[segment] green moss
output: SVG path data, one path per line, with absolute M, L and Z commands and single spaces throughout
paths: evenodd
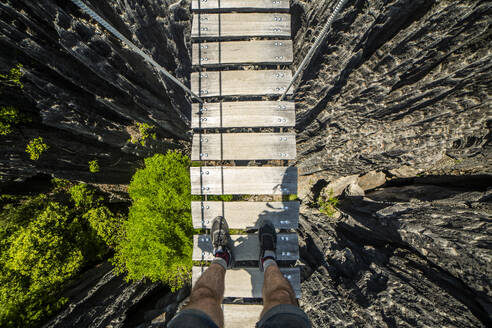
M 320 212 L 321 212 L 329 216 L 329 217 L 333 217 L 335 215 L 336 211 L 336 205 L 337 207 L 339 201 L 338 198 L 333 196 L 333 190 L 330 190 L 328 197 L 322 197 L 320 196 L 317 201 L 317 204 L 319 208 Z
M 22 88 L 24 87 L 23 83 L 19 80 L 21 79 L 23 75 L 22 70 L 22 64 L 17 64 L 17 66 L 10 69 L 8 73 L 6 74 L 0 74 L 0 82 L 5 85 L 13 87 L 17 87 Z
M 139 142 L 142 146 L 146 146 L 146 141 L 150 138 L 154 140 L 157 138 L 156 133 L 152 131 L 154 131 L 156 127 L 152 125 L 145 123 L 141 123 L 137 122 L 136 124 L 138 128 L 139 132 L 139 136 L 135 138 L 136 137 L 132 137 L 131 142 L 135 144 L 135 143 Z
M 44 152 L 49 149 L 49 145 L 45 144 L 42 137 L 37 137 L 39 138 L 32 139 L 28 144 L 26 147 L 26 152 L 30 155 L 30 159 L 33 160 L 38 160 L 43 152 Z
M 97 159 L 93 160 L 88 162 L 89 166 L 89 171 L 92 173 L 97 173 L 101 170 L 100 169 Z

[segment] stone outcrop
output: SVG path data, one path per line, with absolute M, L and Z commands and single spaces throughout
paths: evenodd
M 115 183 L 127 183 L 135 169 L 138 158 L 168 149 L 182 147 L 178 140 L 187 140 L 190 107 L 183 92 L 159 74 L 146 62 L 68 1 L 8 1 L 0 3 L 0 43 L 2 48 L 0 71 L 4 72 L 18 63 L 23 65 L 23 89 L 2 90 L 0 104 L 11 104 L 33 117 L 33 123 L 21 126 L 12 134 L 1 137 L 0 152 L 0 174 L 5 179 L 24 178 L 40 173 L 51 174 L 58 177 L 94 182 Z M 97 1 L 85 1 L 89 5 L 139 47 L 148 53 L 160 64 L 186 83 L 191 67 L 189 57 L 189 3 L 178 1 L 114 1 L 110 3 Z M 150 140 L 145 147 L 129 142 L 137 122 L 155 125 L 158 136 L 156 141 Z M 37 161 L 31 161 L 25 151 L 27 142 L 40 135 L 51 148 Z M 89 173 L 87 162 L 97 158 L 102 171 L 94 176 Z
M 390 170 L 405 165 L 418 169 L 427 169 L 446 155 L 456 160 L 474 159 L 473 165 L 482 170 L 484 165 L 491 166 L 490 145 L 490 125 L 492 102 L 490 95 L 492 60 L 490 53 L 490 40 L 492 4 L 486 1 L 452 1 L 400 0 L 388 2 L 355 0 L 349 1 L 333 24 L 326 41 L 301 78 L 297 92 L 298 166 L 303 174 L 321 173 L 334 177 L 363 174 L 373 170 Z M 300 63 L 335 4 L 335 0 L 310 2 L 294 1 L 292 10 L 298 15 L 294 22 L 295 65 Z
M 304 176 L 300 177 L 301 213 L 301 257 L 305 264 L 302 303 L 316 327 L 421 327 L 425 326 L 486 327 L 492 324 L 491 282 L 491 189 L 492 158 L 491 143 L 491 64 L 490 46 L 492 3 L 482 1 L 397 1 L 349 1 L 333 24 L 326 41 L 300 79 L 296 95 L 297 107 L 298 158 L 297 165 Z M 295 63 L 299 64 L 337 1 L 315 2 L 294 1 Z M 337 218 L 329 218 L 313 207 L 320 195 L 326 197 L 342 195 Z
M 469 191 L 431 185 L 420 185 L 420 200 L 408 195 L 409 201 L 393 201 L 386 199 L 393 194 L 400 198 L 407 193 L 407 187 L 392 187 L 383 197 L 382 192 L 373 196 L 370 192 L 366 198 L 348 197 L 341 202 L 340 210 L 343 214 L 337 219 L 331 219 L 314 209 L 303 208 L 301 219 L 301 256 L 305 264 L 302 303 L 316 327 L 336 326 L 340 327 L 359 326 L 370 327 L 393 326 L 418 326 L 487 327 L 492 323 L 492 285 L 490 280 L 492 251 L 491 244 L 492 189 Z M 444 198 L 436 199 L 437 194 Z

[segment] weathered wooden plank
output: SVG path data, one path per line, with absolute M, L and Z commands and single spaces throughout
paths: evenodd
M 222 128 L 245 127 L 288 127 L 295 126 L 295 103 L 291 101 L 242 101 L 238 102 L 206 103 L 203 105 L 196 103 L 192 104 L 192 128 Z
M 191 90 L 202 97 L 225 96 L 241 96 L 278 95 L 283 93 L 287 87 L 293 75 L 290 70 L 232 70 L 230 71 L 220 71 L 196 72 L 191 74 Z M 292 94 L 292 88 L 289 88 L 288 94 Z
M 290 64 L 293 59 L 292 40 L 253 40 L 251 41 L 236 41 L 220 42 L 194 43 L 192 46 L 192 65 L 209 66 L 240 65 L 251 64 Z
M 246 1 L 242 0 L 192 0 L 192 11 L 253 11 L 288 11 L 290 7 L 289 0 L 278 0 L 274 1 L 270 0 L 250 0 Z
M 258 268 L 241 268 L 239 269 L 235 269 L 227 270 L 225 277 L 225 288 L 224 297 L 237 297 L 258 298 L 262 298 L 263 274 Z M 301 297 L 300 280 L 300 271 L 298 267 L 294 268 L 281 268 L 280 270 L 289 281 L 293 288 L 297 298 Z M 192 269 L 192 281 L 194 285 L 203 272 L 208 268 L 206 267 L 196 267 L 195 265 Z
M 224 315 L 224 319 L 225 327 L 230 328 L 254 328 L 257 322 L 259 321 L 260 315 L 263 309 L 263 305 L 249 304 L 222 304 L 222 307 Z
M 256 202 L 240 201 L 236 202 L 208 201 L 195 201 L 191 203 L 193 227 L 197 229 L 210 229 L 212 220 L 218 216 L 222 216 L 227 219 L 228 224 L 231 229 L 258 229 L 258 224 L 261 220 L 266 219 L 270 220 L 277 229 L 298 229 L 299 205 L 299 201 L 277 202 Z
M 233 13 L 205 14 L 202 13 L 193 15 L 192 31 L 191 38 L 198 39 L 217 38 L 221 39 L 226 38 L 259 37 L 291 37 L 291 31 L 290 14 L 268 13 Z
M 214 134 L 194 134 L 193 138 L 191 159 L 196 161 L 199 160 L 255 160 L 296 159 L 296 142 L 294 133 L 216 133 Z
M 230 235 L 234 246 L 232 251 L 236 261 L 256 261 L 259 257 L 259 245 L 258 234 L 246 234 L 242 235 Z M 299 251 L 297 233 L 279 233 L 277 236 L 277 248 L 276 255 L 278 260 L 283 261 L 296 261 L 299 257 Z M 210 237 L 207 235 L 194 235 L 194 246 L 192 259 L 198 261 L 211 261 L 214 259 L 213 252 L 213 246 Z
M 207 194 L 214 194 L 218 195 L 223 194 L 297 194 L 297 167 L 211 167 L 206 166 L 202 167 L 190 167 L 191 185 L 191 193 L 196 195 Z

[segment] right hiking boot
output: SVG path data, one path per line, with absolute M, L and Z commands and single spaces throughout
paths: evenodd
M 228 268 L 232 267 L 234 260 L 232 251 L 233 247 L 232 241 L 230 237 L 228 224 L 223 216 L 217 216 L 212 222 L 210 231 L 211 239 L 214 250 L 214 257 L 218 257 L 223 258 L 226 262 Z
M 260 247 L 259 258 L 259 268 L 262 273 L 264 270 L 263 263 L 269 259 L 276 260 L 276 249 L 277 239 L 276 232 L 275 228 L 273 224 L 270 220 L 263 220 L 259 228 L 259 243 Z

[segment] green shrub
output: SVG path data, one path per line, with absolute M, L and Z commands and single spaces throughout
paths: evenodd
M 329 217 L 333 217 L 335 215 L 336 211 L 336 207 L 338 204 L 338 198 L 333 196 L 333 190 L 330 190 L 328 197 L 322 197 L 320 196 L 317 201 L 317 204 L 319 208 L 320 212 L 321 212 L 329 216 Z
M 189 171 L 190 159 L 178 152 L 169 151 L 166 155 L 158 154 L 145 160 L 145 168 L 137 170 L 131 181 L 129 188 L 129 193 L 132 199 L 128 220 L 123 225 L 124 235 L 116 247 L 116 253 L 113 260 L 118 272 L 126 273 L 127 280 L 139 280 L 145 278 L 155 281 L 161 281 L 169 285 L 173 291 L 178 289 L 188 281 L 191 275 L 192 233 L 193 233 L 190 210 L 190 186 Z
M 115 214 L 109 210 L 106 206 L 101 206 L 94 208 L 90 209 L 84 214 L 83 218 L 88 221 L 91 227 L 95 230 L 97 234 L 108 246 L 115 247 L 120 238 L 121 234 L 121 227 L 124 220 L 122 214 Z
M 20 79 L 23 75 L 22 70 L 22 64 L 18 64 L 17 66 L 10 69 L 9 73 L 5 74 L 0 74 L 0 82 L 5 85 L 15 87 L 23 88 L 23 85 Z
M 287 195 L 283 195 L 282 198 L 283 201 L 291 201 L 298 200 L 298 198 L 297 194 L 291 194 Z
M 0 108 L 0 135 L 5 135 L 9 134 L 13 132 L 13 126 L 20 123 L 21 121 L 21 116 L 19 112 L 15 107 L 11 106 L 3 106 L 1 107 Z
M 0 257 L 1 264 L 0 275 L 0 327 L 31 327 L 38 326 L 42 320 L 58 311 L 66 301 L 58 296 L 64 284 L 75 276 L 85 264 L 96 259 L 100 260 L 102 245 L 88 224 L 83 220 L 70 208 L 56 202 L 48 201 L 46 208 L 33 218 L 27 219 L 28 225 L 19 229 L 0 241 L 2 251 Z
M 102 198 L 96 197 L 94 189 L 89 187 L 87 184 L 82 183 L 73 186 L 68 190 L 74 203 L 77 208 L 85 208 L 87 209 L 98 205 Z
M 108 247 L 104 244 L 103 240 L 111 241 L 112 236 L 119 234 L 116 230 L 121 225 L 122 217 L 113 213 L 102 203 L 102 197 L 98 197 L 93 189 L 85 184 L 75 185 L 65 180 L 53 179 L 53 188 L 49 193 L 36 196 L 17 196 L 1 195 L 0 230 L 0 327 L 39 327 L 45 319 L 58 311 L 68 300 L 60 297 L 61 292 L 68 282 L 74 278 L 86 266 L 102 259 L 108 251 Z
M 135 143 L 139 142 L 143 147 L 144 145 L 145 147 L 147 139 L 152 138 L 154 141 L 157 137 L 155 132 L 152 132 L 155 130 L 155 126 L 147 123 L 141 123 L 137 122 L 136 124 L 138 128 L 139 132 L 139 136 L 137 137 L 132 137 L 130 141 L 135 144 Z
M 100 171 L 100 166 L 99 168 L 98 160 L 96 159 L 88 162 L 89 166 L 89 171 L 92 173 L 96 173 Z
M 42 137 L 37 137 L 39 138 L 32 139 L 28 144 L 26 148 L 26 152 L 30 154 L 30 159 L 33 160 L 38 160 L 41 154 L 45 151 L 49 149 L 49 145 L 45 144 Z

